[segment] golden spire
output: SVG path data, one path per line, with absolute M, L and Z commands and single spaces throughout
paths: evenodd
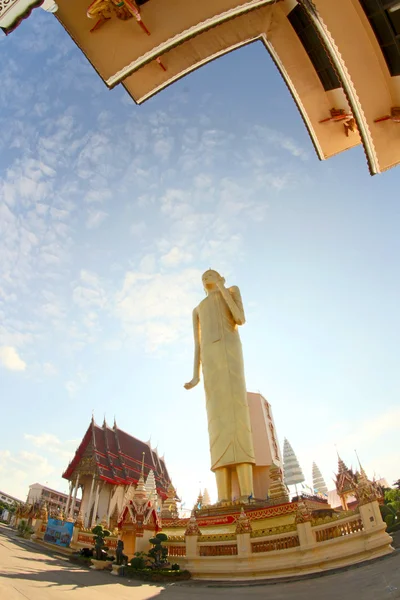
M 368 481 L 368 479 L 365 471 L 362 466 L 356 449 L 354 450 L 356 455 L 360 470 L 360 479 L 364 479 Z

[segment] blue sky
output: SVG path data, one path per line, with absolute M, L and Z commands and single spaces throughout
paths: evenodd
M 203 297 L 201 273 L 209 267 L 219 270 L 230 284 L 240 285 L 248 321 L 241 330 L 248 390 L 261 392 L 271 402 L 281 444 L 288 437 L 309 481 L 312 461 L 316 460 L 329 486 L 337 464 L 335 444 L 346 463 L 355 465 L 355 447 L 369 475 L 381 475 L 391 482 L 400 476 L 397 434 L 400 413 L 398 356 L 400 288 L 398 273 L 400 241 L 399 169 L 370 178 L 361 147 L 324 162 L 319 162 L 293 101 L 261 43 L 243 48 L 210 64 L 172 86 L 137 108 L 121 87 L 109 92 L 53 17 L 37 9 L 9 38 L 0 37 L 0 338 L 0 392 L 3 410 L 0 445 L 0 489 L 23 498 L 35 480 L 66 491 L 61 475 L 94 414 L 100 424 L 105 417 L 137 437 L 151 442 L 165 458 L 174 482 L 187 505 L 193 504 L 200 485 L 216 493 L 210 468 L 203 385 L 188 393 L 182 386 L 192 374 L 192 309 Z

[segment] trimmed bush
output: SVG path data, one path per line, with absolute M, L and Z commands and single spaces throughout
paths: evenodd
M 175 581 L 188 580 L 191 576 L 188 570 L 180 571 L 169 569 L 162 570 L 146 569 L 139 570 L 128 566 L 129 567 L 121 567 L 120 573 L 122 576 L 143 581 L 163 582 L 168 581 Z
M 388 527 L 392 527 L 394 525 L 395 519 L 394 515 L 392 514 L 387 514 L 384 519 Z
M 141 570 L 145 569 L 146 565 L 146 562 L 144 558 L 139 556 L 136 556 L 131 559 L 130 563 L 130 567 L 135 570 Z

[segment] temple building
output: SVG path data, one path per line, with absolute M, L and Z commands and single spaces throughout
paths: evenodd
M 328 497 L 330 496 L 329 501 L 334 508 L 340 507 L 344 510 L 350 510 L 356 508 L 359 503 L 358 493 L 357 491 L 360 484 L 368 487 L 374 493 L 379 503 L 383 501 L 383 496 L 382 487 L 379 482 L 369 480 L 361 464 L 359 462 L 359 470 L 355 471 L 347 466 L 338 454 L 338 470 L 335 481 L 336 493 L 340 501 L 341 507 L 335 500 L 335 494 L 329 493 Z
M 117 525 L 119 517 L 142 475 L 146 498 L 152 498 L 156 510 L 161 510 L 162 502 L 170 497 L 170 478 L 163 458 L 159 457 L 157 451 L 151 448 L 151 444 L 140 441 L 117 427 L 116 422 L 111 428 L 104 419 L 102 427 L 98 426 L 93 418 L 73 458 L 62 476 L 70 482 L 69 495 L 65 511 L 67 518 L 71 518 L 75 511 L 78 488 L 82 489 L 80 517 L 85 527 L 91 527 L 100 522 L 105 522 L 111 529 Z
M 256 0 L 176 0 L 172 3 L 164 0 L 56 0 L 0 0 L 0 26 L 7 35 L 38 5 L 53 13 L 110 89 L 121 83 L 136 103 L 141 103 L 185 75 L 216 58 L 257 40 L 262 43 L 279 71 L 300 113 L 319 158 L 324 159 L 358 145 L 363 145 L 371 174 L 381 172 L 400 163 L 400 4 L 397 0 Z

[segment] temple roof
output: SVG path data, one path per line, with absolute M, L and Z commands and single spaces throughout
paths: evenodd
M 137 484 L 140 477 L 142 462 L 144 455 L 144 475 L 146 478 L 151 469 L 154 473 L 157 491 L 162 497 L 166 497 L 170 479 L 164 460 L 158 456 L 157 452 L 153 450 L 149 444 L 141 441 L 117 427 L 116 422 L 112 428 L 104 421 L 103 426 L 99 426 L 92 420 L 72 460 L 63 474 L 63 478 L 70 480 L 80 463 L 86 451 L 91 452 L 95 461 L 97 471 L 100 478 L 114 485 L 122 485 Z

